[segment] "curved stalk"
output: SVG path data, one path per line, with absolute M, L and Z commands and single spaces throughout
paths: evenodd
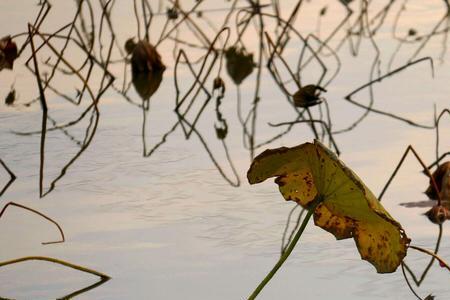
M 315 201 L 305 217 L 299 229 L 295 235 L 291 242 L 282 255 L 278 261 L 272 269 L 266 276 L 249 297 L 248 300 L 254 300 L 257 296 L 280 268 L 287 259 L 296 245 L 302 234 L 307 225 L 310 218 L 314 212 L 318 204 L 321 203 L 320 198 Z

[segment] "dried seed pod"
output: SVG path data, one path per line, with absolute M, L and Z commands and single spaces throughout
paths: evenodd
M 216 131 L 216 135 L 219 140 L 221 140 L 225 139 L 228 133 L 228 127 L 225 122 L 224 127 L 214 125 L 215 131 Z
M 431 179 L 428 187 L 424 193 L 431 199 L 436 200 L 439 198 L 437 192 L 440 194 L 441 200 L 445 200 L 450 201 L 450 161 L 447 161 L 439 166 L 432 174 L 432 175 L 437 185 L 438 191 L 435 190 L 432 184 Z
M 14 88 L 12 88 L 8 94 L 5 99 L 5 104 L 9 106 L 13 105 L 16 99 L 16 92 Z
M 445 207 L 441 205 L 438 205 L 434 206 L 423 215 L 426 215 L 430 221 L 436 224 L 440 224 L 444 223 L 447 219 L 450 219 L 450 211 Z
M 408 32 L 408 36 L 416 36 L 417 35 L 417 31 L 413 28 L 410 28 Z
M 5 68 L 8 69 L 13 69 L 14 60 L 18 57 L 18 52 L 16 44 L 12 40 L 10 36 L 7 36 L 0 39 L 0 71 Z
M 128 55 L 131 55 L 133 52 L 136 46 L 136 44 L 134 40 L 134 38 L 129 38 L 125 43 L 124 47 Z
M 145 40 L 140 40 L 142 41 L 137 42 L 132 52 L 132 56 L 131 60 L 132 70 L 133 74 L 139 73 L 143 73 L 161 71 L 165 71 L 165 66 L 162 62 L 160 54 L 157 51 L 155 47 Z
M 294 105 L 298 107 L 302 107 L 304 108 L 316 105 L 321 103 L 322 99 L 320 98 L 320 94 L 321 92 L 325 92 L 327 91 L 323 88 L 319 86 L 315 85 L 306 85 L 298 90 L 293 96 Z
M 134 44 L 131 60 L 132 72 L 132 78 L 133 84 L 138 93 L 143 100 L 148 100 L 156 91 L 159 87 L 162 80 L 162 75 L 165 70 L 165 66 L 162 62 L 161 58 L 155 47 L 146 41 L 142 40 Z M 133 41 L 128 40 L 127 42 L 130 50 L 133 45 Z
M 213 82 L 213 90 L 220 89 L 222 93 L 225 91 L 225 84 L 221 77 L 216 77 Z
M 175 20 L 178 18 L 179 14 L 178 15 L 178 10 L 174 7 L 172 8 L 167 8 L 166 13 L 166 14 L 168 18 L 168 19 Z

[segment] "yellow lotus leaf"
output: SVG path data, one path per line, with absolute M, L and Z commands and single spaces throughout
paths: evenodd
M 265 151 L 255 158 L 247 174 L 248 180 L 252 184 L 261 182 L 271 177 L 276 177 L 275 181 L 279 186 L 280 191 L 285 199 L 294 201 L 308 209 L 314 201 L 321 201 L 314 211 L 314 220 L 316 225 L 333 234 L 337 239 L 354 238 L 362 259 L 366 260 L 373 264 L 379 273 L 387 273 L 395 271 L 405 256 L 409 241 L 400 224 L 392 218 L 373 194 L 356 175 L 338 159 L 336 155 L 316 140 L 314 143 L 305 143 L 292 148 L 284 147 Z

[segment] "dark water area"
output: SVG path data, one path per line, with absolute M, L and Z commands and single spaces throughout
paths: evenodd
M 0 67 L 0 193 L 0 208 L 6 208 L 0 216 L 0 298 L 16 299 L 246 299 L 278 260 L 287 222 L 289 234 L 296 225 L 300 208 L 289 214 L 296 204 L 283 198 L 272 179 L 256 185 L 249 185 L 246 175 L 253 159 L 267 148 L 291 147 L 318 139 L 336 153 L 378 197 L 410 144 L 428 167 L 450 151 L 450 71 L 448 47 L 449 9 L 446 1 L 152 1 L 43 1 L 1 0 L 0 5 L 0 38 L 10 35 L 19 52 L 12 69 Z M 336 241 L 335 237 L 310 222 L 289 258 L 257 299 L 416 299 L 406 284 L 400 266 L 395 273 L 378 274 L 371 264 L 361 259 L 353 239 Z M 430 182 L 416 158 L 410 152 L 380 201 L 392 217 L 400 223 L 413 244 L 434 251 L 438 242 L 438 256 L 450 262 L 450 238 L 445 221 L 440 227 L 422 215 L 437 203 L 424 193 Z M 450 299 L 448 271 L 435 260 L 419 284 L 407 273 L 412 287 L 423 298 L 432 293 L 438 299 Z M 32 260 L 5 265 L 1 262 L 36 256 L 58 259 L 108 275 L 112 279 L 100 281 L 98 276 L 46 261 Z M 428 255 L 409 249 L 404 262 L 419 280 L 431 260 Z M 55 221 L 64 233 L 65 242 L 42 245 L 62 238 L 58 227 L 50 221 Z M 8 52 L 4 38 L 0 54 Z M 7 61 L 0 55 L 0 66 Z

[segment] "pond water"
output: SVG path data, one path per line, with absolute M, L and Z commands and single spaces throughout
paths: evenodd
M 224 69 L 220 72 L 227 88 L 219 110 L 229 126 L 224 143 L 216 137 L 216 98 L 212 97 L 202 112 L 192 135 L 187 140 L 180 125 L 171 130 L 179 120 L 174 111 L 176 95 L 174 72 L 183 95 L 194 80 L 187 65 L 174 66 L 178 50 L 182 47 L 193 62 L 207 50 L 192 48 L 167 38 L 157 46 L 166 67 L 160 87 L 151 98 L 143 135 L 143 111 L 110 87 L 100 99 L 98 125 L 89 145 L 65 171 L 64 167 L 77 153 L 86 133 L 92 133 L 88 118 L 65 130 L 48 131 L 45 144 L 44 193 L 49 189 L 53 180 L 62 174 L 52 190 L 42 198 L 39 192 L 41 134 L 22 135 L 17 133 L 41 131 L 42 112 L 39 102 L 24 105 L 39 96 L 36 79 L 24 65 L 31 53 L 29 45 L 15 63 L 14 70 L 0 71 L 0 95 L 5 98 L 13 84 L 17 100 L 13 106 L 0 105 L 0 157 L 18 177 L 1 197 L 1 206 L 11 201 L 33 208 L 56 220 L 64 230 L 66 241 L 60 244 L 40 245 L 58 238 L 57 228 L 30 212 L 10 207 L 0 220 L 0 261 L 29 256 L 50 256 L 91 268 L 112 276 L 111 280 L 76 297 L 80 299 L 245 299 L 279 259 L 282 236 L 288 215 L 295 204 L 284 201 L 272 179 L 252 187 L 247 183 L 246 173 L 252 160 L 237 113 L 238 89 Z M 339 64 L 328 49 L 319 54 L 327 68 L 323 84 L 329 82 L 323 95 L 328 103 L 334 132 L 346 129 L 366 111 L 345 100 L 345 96 L 368 82 L 378 49 L 380 63 L 374 67 L 373 78 L 405 65 L 408 61 L 430 56 L 434 63 L 434 71 L 426 59 L 373 85 L 374 108 L 430 126 L 434 124 L 434 112 L 449 108 L 450 70 L 445 27 L 448 23 L 446 3 L 435 1 L 371 1 L 368 16 L 360 13 L 362 1 L 353 1 L 349 7 L 355 12 L 328 42 L 339 58 Z M 352 239 L 340 241 L 311 223 L 286 263 L 257 299 L 414 299 L 403 278 L 400 268 L 393 274 L 377 274 L 372 265 L 362 260 Z M 375 194 L 379 194 L 408 145 L 412 145 L 427 164 L 436 160 L 436 130 L 417 127 L 385 115 L 370 113 L 361 123 L 350 131 L 333 135 L 341 153 L 340 158 L 359 175 Z M 32 261 L 0 268 L 0 297 L 18 299 L 53 299 L 63 297 L 97 282 L 96 277 L 49 263 Z M 422 215 L 428 209 L 421 207 L 406 208 L 399 203 L 424 201 L 428 180 L 413 156 L 409 156 L 383 198 L 382 204 L 402 225 L 414 244 L 434 250 L 439 228 Z M 256 146 L 284 130 L 267 124 L 294 120 L 297 115 L 263 63 L 254 138 Z M 293 27 L 303 34 L 314 33 L 324 41 L 345 17 L 348 9 L 339 1 L 303 1 Z M 35 1 L 2 0 L 0 4 L 0 36 L 27 32 L 27 22 L 33 22 L 40 8 Z M 211 27 L 221 28 L 232 2 L 226 1 L 181 1 L 185 11 L 197 4 L 202 16 L 192 14 L 192 20 L 202 28 L 211 42 L 215 35 Z M 49 110 L 48 128 L 74 120 L 90 105 L 87 94 L 78 107 L 48 89 L 46 94 Z M 129 37 L 138 36 L 132 1 L 112 1 L 111 19 L 118 44 L 122 46 Z M 77 7 L 75 1 L 55 1 L 39 31 L 51 33 L 73 20 Z M 435 262 L 417 292 L 424 297 L 432 292 L 439 300 L 450 297 L 447 272 Z M 311 129 L 307 124 L 296 124 L 289 133 L 269 144 L 255 149 L 255 156 L 267 148 L 297 145 L 315 139 Z M 172 2 L 149 1 L 156 13 L 150 27 L 150 40 L 156 44 L 167 19 L 165 12 Z M 251 111 L 259 69 L 255 68 L 239 87 L 244 115 Z M 53 84 L 59 90 L 75 98 L 81 82 L 58 71 Z M 259 54 L 258 31 L 251 22 L 241 41 L 257 62 Z M 439 126 L 439 155 L 450 150 L 450 118 L 444 116 Z M 304 44 L 293 34 L 283 54 L 289 65 L 295 65 Z M 317 84 L 322 71 L 319 63 L 312 61 L 301 73 L 301 84 Z M 426 267 L 430 257 L 409 250 L 406 262 L 418 275 Z M 405 37 L 413 27 L 419 35 L 427 35 L 438 25 L 436 35 L 400 45 L 392 32 L 400 13 L 395 35 Z M 450 235 L 445 223 L 439 253 L 442 258 L 450 260 Z M 115 87 L 122 89 L 124 62 L 117 62 L 107 67 L 116 76 Z M 201 40 L 183 23 L 176 37 L 195 44 Z M 298 1 L 282 1 L 280 14 L 286 21 Z M 365 24 L 383 10 L 387 17 L 374 19 L 371 26 L 381 23 L 371 40 Z M 64 57 L 79 64 L 84 56 L 73 44 Z M 350 26 L 355 33 L 359 16 L 365 33 L 359 46 L 358 35 L 345 38 Z M 103 72 L 96 64 L 91 83 L 96 94 Z M 148 157 L 143 157 L 143 139 L 148 151 L 168 133 L 166 141 Z M 369 89 L 364 89 L 352 98 L 367 105 L 370 98 Z M 236 42 L 236 16 L 235 12 L 230 19 L 231 34 L 229 46 Z M 43 70 L 47 57 L 56 57 L 47 47 L 37 56 Z M 265 29 L 275 41 L 273 18 L 264 17 Z M 92 0 L 97 32 L 102 12 L 97 2 Z M 104 58 L 112 38 L 105 28 L 102 39 Z M 209 92 L 219 69 L 217 62 L 205 85 Z M 126 95 L 135 103 L 142 103 L 132 85 Z M 206 97 L 201 91 L 192 108 L 198 112 Z M 0 187 L 8 182 L 9 175 L 1 169 Z M 277 59 L 283 81 L 288 81 L 289 75 Z M 120 53 L 115 47 L 111 61 L 120 60 Z M 247 7 L 249 2 L 237 0 L 236 7 Z M 292 80 L 285 84 L 291 92 L 296 92 Z M 19 48 L 25 41 L 26 35 L 16 38 Z M 313 106 L 310 111 L 318 118 L 319 109 Z M 97 40 L 94 56 L 101 52 Z M 88 10 L 84 5 L 84 17 L 89 21 Z M 272 7 L 264 7 L 263 12 L 273 13 Z M 239 188 L 232 186 L 224 177 L 233 183 L 240 182 Z M 327 10 L 320 19 L 319 12 L 324 6 Z M 43 41 L 35 35 L 34 40 L 38 46 Z M 186 117 L 192 122 L 196 114 L 190 113 Z M 127 83 L 131 75 L 127 64 Z M 355 56 L 351 47 L 358 47 Z

